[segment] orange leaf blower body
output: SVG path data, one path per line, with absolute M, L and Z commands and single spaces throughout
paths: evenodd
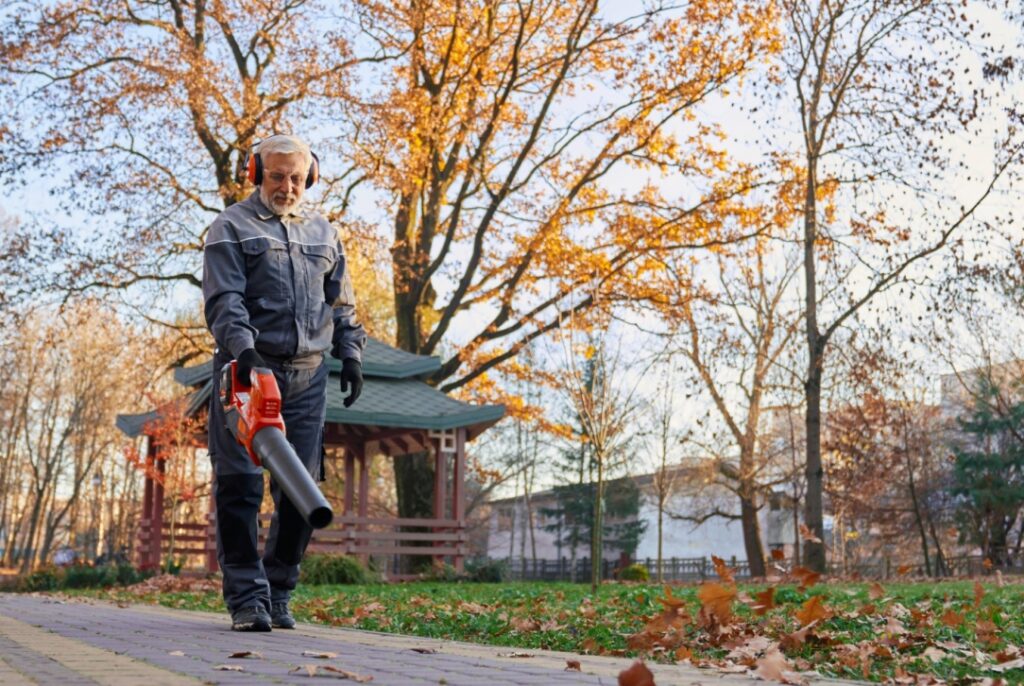
M 243 384 L 237 373 L 237 361 L 233 360 L 222 368 L 219 398 L 224 408 L 227 428 L 240 444 L 244 446 L 254 464 L 266 468 L 285 494 L 310 526 L 316 529 L 327 527 L 333 518 L 333 511 L 285 436 L 285 426 L 281 413 L 281 398 L 274 374 L 267 368 L 253 368 L 248 385 Z

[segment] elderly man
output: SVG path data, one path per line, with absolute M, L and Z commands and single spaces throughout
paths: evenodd
M 239 377 L 247 379 L 253 367 L 267 367 L 274 373 L 281 392 L 287 437 L 312 476 L 321 468 L 328 370 L 323 357 L 326 350 L 342 361 L 341 388 L 347 407 L 357 399 L 362 388 L 361 355 L 366 336 L 355 318 L 353 299 L 344 253 L 335 229 L 320 214 L 300 208 L 303 192 L 317 181 L 320 165 L 307 144 L 292 135 L 274 135 L 259 144 L 247 161 L 247 174 L 257 191 L 223 211 L 210 226 L 204 249 L 203 289 L 206 321 L 216 343 L 214 369 L 236 358 Z M 299 576 L 299 564 L 313 532 L 272 479 L 270 489 L 275 508 L 262 559 L 257 552 L 257 520 L 264 490 L 263 473 L 226 429 L 216 373 L 209 414 L 209 452 L 214 472 L 218 558 L 223 574 L 223 593 L 234 631 L 264 631 L 295 626 L 287 604 Z

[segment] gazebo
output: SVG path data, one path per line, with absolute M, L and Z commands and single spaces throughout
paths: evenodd
M 328 382 L 324 445 L 329 452 L 340 452 L 344 461 L 344 492 L 340 517 L 337 513 L 330 527 L 315 532 L 310 549 L 359 555 L 365 560 L 371 555 L 432 555 L 438 561 L 450 556 L 456 569 L 461 569 L 466 551 L 465 516 L 465 445 L 504 416 L 503 405 L 474 405 L 451 398 L 421 380 L 441 367 L 439 358 L 410 354 L 369 338 L 363 357 L 364 386 L 357 404 L 345 409 L 336 377 L 342 365 L 332 358 L 328 362 L 333 380 Z M 117 428 L 130 437 L 147 436 L 146 471 L 142 516 L 138 529 L 137 562 L 141 568 L 159 567 L 161 554 L 203 554 L 208 571 L 217 570 L 212 498 L 207 522 L 175 525 L 175 550 L 168 550 L 170 535 L 163 513 L 165 452 L 156 429 L 163 415 L 158 409 L 143 413 L 117 416 Z M 435 462 L 434 507 L 432 519 L 374 518 L 368 516 L 370 461 L 378 454 L 394 460 L 424 450 L 432 454 Z M 201 364 L 175 370 L 175 381 L 192 390 L 185 402 L 184 417 L 197 420 L 199 442 L 205 444 L 205 419 L 212 386 L 212 359 Z M 263 528 L 267 525 L 270 515 L 260 515 Z

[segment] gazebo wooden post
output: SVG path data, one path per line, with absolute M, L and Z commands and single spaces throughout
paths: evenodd
M 446 504 L 447 470 L 447 454 L 443 449 L 443 437 L 438 437 L 432 441 L 435 454 L 434 513 L 434 520 L 444 520 L 447 511 Z M 439 564 L 444 562 L 444 557 L 440 555 L 434 555 L 434 563 Z M 441 526 L 433 527 L 434 532 L 440 532 L 444 530 Z
M 151 566 L 159 568 L 161 561 L 163 533 L 163 510 L 164 490 L 163 477 L 166 471 L 165 458 L 161 455 L 159 445 L 154 442 L 153 455 L 158 476 L 154 481 L 152 493 L 152 514 L 150 526 L 150 537 L 149 542 Z
M 350 446 L 346 445 L 344 449 L 344 479 L 343 518 L 348 517 L 353 514 L 353 503 L 355 487 L 355 456 Z M 344 539 L 343 552 L 347 554 L 351 552 L 352 542 L 347 535 Z M 343 519 L 340 527 L 343 532 L 348 531 L 349 527 L 347 523 Z
M 456 533 L 460 534 L 455 546 L 459 552 L 454 556 L 454 565 L 457 571 L 462 572 L 464 568 L 464 547 L 465 543 L 462 538 L 465 528 L 464 516 L 465 500 L 464 484 L 465 480 L 465 460 L 466 428 L 458 428 L 456 434 L 456 448 L 453 468 L 454 472 L 452 482 L 452 515 L 456 523 Z
M 207 519 L 206 558 L 206 571 L 211 574 L 218 571 L 218 565 L 216 545 L 216 523 L 215 516 L 216 506 L 215 501 L 216 481 L 214 476 L 213 487 L 210 492 Z
M 142 525 L 139 530 L 138 543 L 136 554 L 139 569 L 149 569 L 151 566 L 149 536 L 152 529 L 153 515 L 153 499 L 154 481 L 152 476 L 155 465 L 154 455 L 155 451 L 155 441 L 150 435 L 147 439 L 147 453 L 145 459 Z M 141 535 L 145 533 L 145 538 Z
M 368 518 L 368 507 L 369 477 L 367 448 L 365 441 L 360 441 L 357 445 L 357 450 L 356 457 L 359 463 L 358 516 L 362 519 Z M 359 554 L 360 559 L 364 564 L 368 564 L 369 560 L 369 554 L 365 552 Z M 356 528 L 357 531 L 365 531 L 367 527 L 365 523 L 360 523 Z

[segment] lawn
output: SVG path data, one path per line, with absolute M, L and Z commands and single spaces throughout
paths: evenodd
M 690 660 L 693 664 L 739 671 L 774 665 L 771 669 L 814 670 L 827 676 L 897 683 L 1024 683 L 1024 584 L 987 582 L 816 583 L 814 577 L 798 576 L 793 583 L 774 585 L 736 585 L 725 581 L 685 586 L 609 583 L 592 595 L 589 586 L 557 583 L 426 583 L 300 587 L 293 598 L 292 609 L 301 621 L 529 649 L 554 649 L 581 653 L 641 656 L 660 661 Z M 224 610 L 216 582 L 193 584 L 164 577 L 127 589 L 77 591 L 73 593 L 122 601 L 149 602 L 184 609 Z M 923 673 L 935 678 L 923 681 L 912 677 Z

